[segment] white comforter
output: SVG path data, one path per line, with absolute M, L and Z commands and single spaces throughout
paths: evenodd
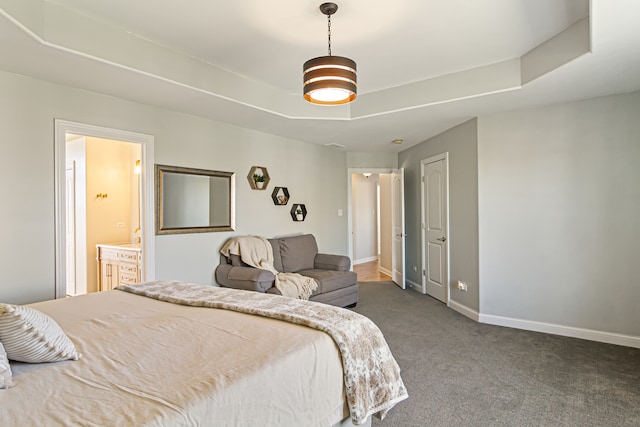
M 52 316 L 60 325 L 83 355 L 80 360 L 30 365 L 11 362 L 16 386 L 0 392 L 0 421 L 5 426 L 268 426 L 331 426 L 349 415 L 344 395 L 340 355 L 332 339 L 326 334 L 306 327 L 226 310 L 190 307 L 168 303 L 120 291 L 109 291 L 31 305 Z
M 121 285 L 117 289 L 173 303 L 199 307 L 230 310 L 277 319 L 310 327 L 326 332 L 333 338 L 341 353 L 346 394 L 353 423 L 357 425 L 364 423 L 372 414 L 382 419 L 395 404 L 409 397 L 400 375 L 400 369 L 392 355 L 382 334 L 375 324 L 365 317 L 354 312 L 329 305 L 231 289 L 226 289 L 180 282 L 157 281 L 133 285 Z

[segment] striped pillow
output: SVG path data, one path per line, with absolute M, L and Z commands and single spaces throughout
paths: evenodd
M 22 362 L 33 363 L 52 362 L 66 360 L 78 360 L 80 357 L 73 344 L 54 320 L 45 314 L 30 307 L 6 304 L 0 304 L 0 340 L 3 344 L 9 359 Z
M 13 386 L 12 378 L 12 374 L 7 356 L 4 349 L 2 343 L 0 343 L 0 389 L 4 389 Z

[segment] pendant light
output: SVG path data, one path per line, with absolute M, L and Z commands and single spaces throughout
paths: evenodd
M 337 105 L 349 103 L 355 100 L 357 93 L 357 84 L 356 63 L 349 58 L 331 55 L 331 16 L 337 11 L 338 7 L 335 3 L 323 3 L 319 8 L 321 12 L 327 16 L 328 22 L 328 56 L 323 56 L 311 59 L 305 62 L 303 68 L 304 98 L 311 103 L 323 105 Z

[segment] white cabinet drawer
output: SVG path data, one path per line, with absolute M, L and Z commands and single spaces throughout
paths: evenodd
M 121 272 L 119 276 L 119 283 L 122 284 L 133 284 L 138 282 L 137 275 L 138 274 L 132 274 Z
M 138 266 L 135 264 L 120 264 L 120 269 L 121 273 L 123 273 L 137 275 L 138 271 Z
M 105 248 L 100 248 L 99 253 L 99 258 L 103 260 L 115 260 L 119 259 L 119 252 L 117 249 Z
M 118 253 L 118 259 L 122 261 L 135 262 L 139 261 L 138 260 L 138 252 L 136 251 L 129 251 L 119 250 Z

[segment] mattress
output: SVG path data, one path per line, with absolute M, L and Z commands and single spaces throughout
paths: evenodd
M 31 306 L 53 317 L 67 334 L 82 355 L 81 360 L 32 365 L 12 362 L 15 387 L 1 391 L 0 417 L 6 425 L 87 426 L 247 426 L 251 425 L 306 426 L 331 426 L 349 416 L 343 389 L 343 374 L 339 352 L 333 340 L 323 332 L 282 321 L 224 310 L 178 305 L 119 291 L 109 291 L 61 300 L 38 303 Z

